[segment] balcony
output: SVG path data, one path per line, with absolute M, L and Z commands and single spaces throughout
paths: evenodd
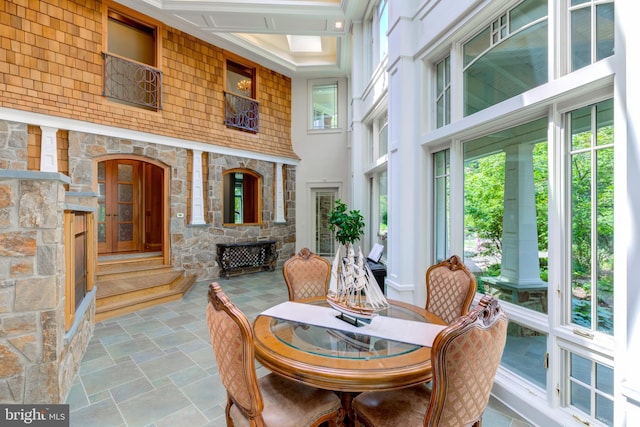
M 104 63 L 104 83 L 103 96 L 129 104 L 153 110 L 158 110 L 162 108 L 161 96 L 162 78 L 162 72 L 147 65 L 123 58 L 105 53 L 103 53 Z
M 245 97 L 235 94 L 229 92 L 225 92 L 225 115 L 224 124 L 229 127 L 255 133 L 259 132 L 259 102 L 251 98 Z

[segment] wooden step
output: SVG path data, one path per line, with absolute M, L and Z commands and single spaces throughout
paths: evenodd
M 96 275 L 98 281 L 109 281 L 139 277 L 143 277 L 147 275 L 170 273 L 174 271 L 172 266 L 168 265 L 159 265 L 137 266 L 121 265 L 119 266 L 112 266 L 107 269 L 102 269 L 99 267 Z
M 184 272 L 154 268 L 150 268 L 145 271 L 135 267 L 128 276 L 125 271 L 120 271 L 114 274 L 101 275 L 97 282 L 96 305 L 96 318 L 97 322 L 120 315 L 129 313 L 173 300 L 181 299 L 190 289 L 195 282 L 195 276 L 185 276 Z
M 154 256 L 150 257 L 112 260 L 106 261 L 99 261 L 97 267 L 97 275 L 115 274 L 123 272 L 144 271 L 148 269 L 154 269 L 171 268 L 170 266 L 164 265 L 164 258 L 161 256 Z

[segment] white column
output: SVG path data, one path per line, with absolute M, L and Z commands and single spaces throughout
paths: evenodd
M 640 57 L 637 51 L 637 41 L 640 37 L 640 27 L 637 21 L 637 2 L 622 1 L 615 4 L 615 21 L 616 25 L 615 42 L 616 72 L 614 96 L 615 150 L 614 160 L 615 164 L 614 178 L 615 194 L 614 224 L 615 282 L 614 302 L 615 312 L 614 320 L 616 360 L 615 371 L 615 427 L 640 425 L 640 372 L 637 368 L 638 355 L 640 354 L 640 290 L 638 283 L 638 266 L 640 262 L 640 201 L 640 137 L 640 96 L 640 78 Z
M 275 185 L 276 189 L 275 194 L 275 223 L 285 223 L 286 221 L 284 207 L 284 193 L 283 170 L 283 163 L 276 163 L 275 170 Z
M 532 144 L 515 144 L 505 148 L 506 158 L 505 162 L 504 207 L 502 245 L 503 243 L 500 279 L 517 286 L 530 285 L 544 285 L 540 278 L 538 248 L 538 241 L 533 164 Z
M 58 172 L 57 146 L 56 134 L 58 129 L 41 125 L 42 136 L 41 141 L 40 164 L 40 171 L 45 172 Z
M 191 225 L 205 225 L 204 210 L 204 198 L 202 176 L 203 178 L 202 169 L 202 151 L 194 150 L 192 152 L 193 157 L 192 166 L 192 189 L 191 212 L 192 212 L 191 219 Z
M 342 189 L 343 193 L 338 196 L 347 204 L 350 209 L 358 209 L 366 218 L 369 213 L 367 192 L 368 184 L 364 171 L 367 130 L 362 120 L 367 106 L 364 105 L 363 94 L 365 78 L 365 62 L 366 50 L 371 48 L 365 45 L 363 33 L 363 24 L 359 22 L 353 25 L 352 31 L 353 37 L 352 41 L 354 58 L 351 75 L 349 101 L 351 105 L 351 119 L 350 128 L 347 133 L 347 149 L 350 161 L 347 173 L 347 185 Z M 369 246 L 367 229 L 365 234 L 357 244 L 366 252 Z M 370 227 L 371 221 L 367 220 L 366 224 Z

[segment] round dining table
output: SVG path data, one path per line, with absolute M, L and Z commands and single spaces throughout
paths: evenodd
M 316 387 L 340 392 L 355 393 L 367 391 L 396 389 L 415 385 L 429 381 L 432 375 L 431 356 L 431 348 L 419 345 L 378 338 L 361 333 L 348 332 L 281 319 L 265 315 L 258 315 L 253 324 L 255 352 L 256 359 L 266 368 L 282 376 Z M 417 306 L 398 301 L 389 300 L 390 305 L 380 315 L 403 319 L 445 325 L 444 321 L 437 316 Z M 309 304 L 327 305 L 326 300 L 322 297 L 298 301 Z

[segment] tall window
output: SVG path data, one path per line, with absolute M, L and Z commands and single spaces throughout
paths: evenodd
M 387 37 L 388 25 L 388 4 L 387 0 L 382 0 L 378 5 L 377 20 L 377 24 L 378 32 L 377 30 L 378 42 L 378 59 L 380 63 L 385 57 L 386 59 L 388 52 L 388 41 Z
M 446 149 L 433 154 L 434 170 L 434 175 L 433 179 L 434 185 L 434 248 L 437 263 L 446 259 L 450 256 L 450 158 L 450 151 Z
M 570 51 L 571 71 L 574 71 L 592 63 L 613 55 L 614 43 L 614 1 L 590 0 L 570 0 L 569 4 L 570 28 Z
M 569 114 L 570 170 L 571 222 L 571 322 L 594 332 L 613 334 L 613 157 L 613 101 L 610 100 L 576 110 Z
M 480 293 L 489 293 L 526 311 L 546 314 L 548 310 L 548 186 L 547 119 L 543 118 L 512 128 L 501 131 L 464 143 L 464 245 L 465 263 L 474 267 Z M 511 319 L 502 365 L 542 389 L 546 386 L 545 354 L 547 350 L 547 333 Z M 447 192 L 442 178 L 436 184 L 436 223 L 440 224 L 447 213 L 439 199 Z M 438 164 L 445 160 L 443 154 L 437 153 L 436 172 L 445 170 Z M 438 241 L 444 240 L 444 228 L 437 231 Z M 533 313 L 521 314 L 526 318 L 532 317 Z
M 157 41 L 158 27 L 139 19 L 135 19 L 117 11 L 109 9 L 107 13 L 107 46 L 104 55 L 104 95 L 118 101 L 133 105 L 155 109 L 161 108 L 161 93 L 162 73 L 156 67 L 159 62 Z
M 368 172 L 369 176 L 370 196 L 370 212 L 371 218 L 370 241 L 372 246 L 377 243 L 383 246 L 382 259 L 383 263 L 386 259 L 386 255 L 388 224 L 388 179 L 387 164 L 388 142 L 388 116 L 386 111 L 374 119 L 369 128 L 369 134 L 370 138 L 369 147 L 369 156 L 368 160 L 370 163 Z
M 259 131 L 259 104 L 256 99 L 256 68 L 252 66 L 247 65 L 231 60 L 227 60 L 225 73 L 226 89 L 224 94 L 225 100 L 225 124 L 229 127 L 239 130 L 255 133 Z
M 436 64 L 436 128 L 449 124 L 451 120 L 451 80 L 450 57 L 448 57 Z
M 497 18 L 487 27 L 482 30 L 463 46 L 464 115 L 469 115 L 517 95 L 527 90 L 547 82 L 548 78 L 548 37 L 547 0 L 526 0 Z
M 542 313 L 547 312 L 548 192 L 547 119 L 541 119 L 464 143 L 464 208 L 465 258 L 471 259 L 478 267 L 477 278 L 482 291 L 489 292 L 505 300 Z
M 338 90 L 339 86 L 337 81 L 320 81 L 311 83 L 310 91 L 311 107 L 310 119 L 311 117 L 310 129 L 334 129 L 338 128 Z
M 253 224 L 260 223 L 262 177 L 253 171 L 242 169 L 225 171 L 223 174 L 223 208 L 224 214 L 223 221 L 226 225 L 235 224 Z
M 377 197 L 376 199 L 378 203 L 377 216 L 377 222 L 378 226 L 377 239 L 376 243 L 383 245 L 385 249 L 384 249 L 382 257 L 386 260 L 386 243 L 388 228 L 388 193 L 387 188 L 388 184 L 387 171 L 385 170 L 377 174 Z
M 388 28 L 388 0 L 380 0 L 375 7 L 370 10 L 366 20 L 365 29 L 367 38 L 366 42 L 369 48 L 363 54 L 364 69 L 369 77 L 376 71 L 380 65 L 388 56 L 388 40 L 387 36 Z
M 614 329 L 614 290 L 615 266 L 614 255 L 614 102 L 615 84 L 602 88 L 602 76 L 586 73 L 593 63 L 614 55 L 614 2 L 610 0 L 568 0 L 556 3 L 545 0 L 522 0 L 496 12 L 487 26 L 463 29 L 471 38 L 446 37 L 441 46 L 433 46 L 433 53 L 444 51 L 459 53 L 456 47 L 461 42 L 460 58 L 452 55 L 450 65 L 443 56 L 425 58 L 433 67 L 432 128 L 441 127 L 426 137 L 425 148 L 432 148 L 433 174 L 433 261 L 439 261 L 452 251 L 464 254 L 465 264 L 476 274 L 479 292 L 497 296 L 511 316 L 502 362 L 500 383 L 510 390 L 495 390 L 499 398 L 512 391 L 530 393 L 548 404 L 550 410 L 576 420 L 575 425 L 614 426 L 614 413 L 624 414 L 624 401 L 614 399 L 614 385 L 625 373 L 617 373 L 616 349 L 622 332 Z M 456 126 L 446 126 L 449 77 L 453 104 L 461 103 L 463 117 L 454 117 Z M 514 403 L 519 411 L 532 404 L 525 398 Z M 586 92 L 595 100 L 585 106 Z M 562 37 L 552 37 L 550 24 Z M 439 148 L 444 140 L 450 140 L 450 147 Z M 613 82 L 615 63 L 608 75 Z M 468 116 L 483 109 L 482 114 L 472 118 Z M 501 2 L 491 1 L 491 6 L 500 7 Z M 519 102 L 501 102 L 515 97 Z M 625 307 L 618 307 L 618 318 Z

